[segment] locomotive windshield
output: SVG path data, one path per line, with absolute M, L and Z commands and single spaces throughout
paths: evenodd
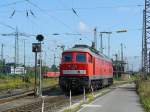
M 86 55 L 84 54 L 77 54 L 76 57 L 76 62 L 86 62 Z
M 63 57 L 63 62 L 71 62 L 72 60 L 72 54 L 64 54 Z

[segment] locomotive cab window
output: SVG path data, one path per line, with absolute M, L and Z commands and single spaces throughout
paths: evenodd
M 86 55 L 84 54 L 77 54 L 76 57 L 76 62 L 86 62 Z
M 72 60 L 72 54 L 64 54 L 63 57 L 63 62 L 71 62 Z

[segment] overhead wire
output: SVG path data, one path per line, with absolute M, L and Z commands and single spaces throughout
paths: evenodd
M 48 15 L 56 21 L 57 21 L 63 25 L 68 29 L 71 30 L 72 28 L 62 21 L 56 17 L 48 13 Z M 26 1 L 33 6 L 37 8 L 42 12 L 45 13 L 45 11 L 37 5 L 29 0 L 24 0 Z
M 14 10 L 10 16 L 9 18 L 12 18 L 15 14 L 16 11 Z
M 20 2 L 27 1 L 29 4 L 30 2 L 30 6 L 31 5 L 39 9 L 40 9 L 40 11 L 44 12 L 44 10 L 39 7 L 39 6 L 28 0 L 22 0 L 14 2 L 7 4 L 5 4 L 5 6 L 11 5 L 15 5 L 15 4 Z M 61 21 L 57 18 L 51 15 L 49 16 L 53 17 L 53 19 L 58 21 L 70 30 L 70 27 L 68 25 Z M 30 16 L 29 15 L 29 11 L 32 15 L 33 16 L 35 17 L 35 15 L 32 10 L 28 11 L 26 9 L 26 17 Z M 2 25 L 6 27 L 10 28 L 14 30 L 16 30 L 16 29 L 10 26 L 3 23 L 0 23 L 0 25 Z M 10 18 L 12 18 L 16 12 L 16 10 L 14 10 L 11 15 Z M 33 36 L 35 35 L 33 34 L 29 34 Z M 0 5 L 3 6 L 4 6 L 4 5 Z M 33 20 L 32 22 L 34 23 Z M 37 24 L 36 23 L 36 25 L 37 25 Z
M 17 29 L 13 27 L 2 22 L 0 22 L 0 25 L 4 26 L 13 30 L 15 30 Z
M 111 8 L 109 9 L 123 8 L 139 8 L 139 7 L 143 8 L 145 6 L 143 5 L 122 5 L 118 6 L 104 6 L 90 7 L 74 7 L 73 9 L 76 10 L 90 10 L 101 9 L 105 8 L 104 9 L 106 8 L 107 9 Z M 72 13 L 72 10 L 71 8 L 67 8 L 65 7 L 61 9 L 44 9 L 42 10 L 46 12 L 47 10 L 47 12 L 52 11 L 71 11 Z M 23 12 L 27 10 L 21 10 L 23 9 L 19 10 L 15 10 L 18 12 Z M 0 7 L 1 9 L 1 5 Z
M 28 3 L 25 4 L 27 4 L 26 7 L 26 13 L 27 21 L 32 22 L 30 23 L 31 25 L 31 31 L 33 31 L 33 25 L 32 25 L 33 23 L 36 27 L 40 27 L 38 25 L 34 20 L 35 18 L 36 20 L 36 16 L 35 11 L 33 11 L 31 7 L 30 7 Z M 30 13 L 34 18 L 32 21 L 32 18 L 28 17 L 29 15 Z M 26 1 L 27 0 L 25 0 L 25 1 Z M 28 6 L 27 7 L 27 5 L 28 5 Z M 27 11 L 27 9 L 28 9 L 28 10 Z
M 39 9 L 43 12 L 45 11 L 38 6 L 29 0 L 19 0 L 11 3 L 0 5 L 0 7 L 4 7 L 12 5 L 16 5 L 17 3 L 26 2 L 30 3 L 31 5 Z M 30 9 L 29 11 L 27 10 L 22 10 L 19 12 L 24 11 L 26 11 L 26 17 L 29 17 L 29 13 L 30 14 L 34 17 L 36 17 L 34 12 Z M 59 21 L 59 23 L 63 24 L 63 25 L 69 29 L 71 28 L 66 24 L 57 18 L 51 15 L 50 15 L 53 19 Z M 14 10 L 11 14 L 9 18 L 12 18 L 18 10 Z M 5 26 L 6 26 L 6 25 L 5 24 Z
M 62 1 L 63 0 L 59 0 L 64 8 L 67 8 L 74 14 L 72 15 L 74 15 L 79 19 L 80 23 L 81 21 L 84 22 L 80 15 L 78 11 L 74 9 L 74 1 L 72 0 L 72 7 L 70 8 L 68 8 L 69 7 L 65 5 Z M 78 39 L 81 40 L 82 38 L 86 38 L 82 35 L 84 34 L 80 32 L 79 33 L 81 37 L 81 38 Z M 90 41 L 92 41 L 88 39 L 88 38 L 86 39 Z M 85 21 L 85 23 L 86 23 L 86 22 Z M 89 26 L 89 25 L 88 24 L 88 26 Z
M 7 7 L 13 5 L 17 5 L 15 4 L 26 2 L 23 0 L 20 0 L 6 4 L 0 5 L 0 8 Z
M 67 27 L 69 30 L 73 31 L 71 27 L 64 23 L 64 22 L 60 21 L 58 18 L 54 17 L 55 16 L 49 15 L 50 17 L 53 17 L 53 19 L 57 20 L 59 22 L 64 25 L 65 27 Z M 37 5 L 29 0 L 25 0 L 33 6 L 37 8 L 41 11 L 45 13 L 45 11 Z M 78 35 L 79 32 L 77 32 L 77 34 L 75 34 L 76 35 L 83 37 L 83 35 Z M 73 34 L 74 35 L 74 34 Z
M 68 9 L 68 10 L 74 12 L 72 13 L 76 14 L 77 17 L 81 19 L 80 15 L 76 13 L 79 13 L 74 9 L 82 10 L 83 9 L 87 9 L 88 11 L 88 9 L 103 8 L 113 8 L 128 7 L 143 7 L 143 5 L 123 5 L 121 6 L 103 6 L 93 7 L 89 8 L 91 7 L 87 8 L 86 7 L 84 8 L 71 8 L 73 9 L 69 8 Z M 24 2 L 22 1 L 27 1 L 29 3 L 33 6 L 39 9 L 43 12 L 45 13 L 45 10 L 40 8 L 39 6 L 32 2 L 30 1 L 32 0 L 18 0 L 18 1 L 7 4 L 5 4 L 5 6 L 8 5 L 13 5 L 17 3 Z M 57 18 L 55 17 L 51 15 L 50 15 L 52 18 L 58 21 L 70 30 L 70 27 L 66 24 L 58 19 L 59 18 L 55 19 Z M 65 7 L 67 6 L 63 4 L 63 2 L 60 3 L 62 3 L 64 7 Z M 7 26 L 9 25 L 4 25 Z M 12 15 L 14 15 L 13 13 Z
M 76 7 L 73 9 L 84 10 L 92 10 L 104 8 L 112 8 L 110 9 L 117 8 L 127 8 L 131 7 L 132 8 L 143 7 L 145 5 L 119 5 L 121 6 L 117 5 L 119 6 L 104 6 L 90 7 Z M 70 10 L 68 9 L 63 9 L 66 10 Z
M 117 5 L 119 6 L 103 6 L 89 7 L 74 7 L 75 10 L 89 10 L 102 9 L 110 9 L 123 8 L 135 8 L 144 7 L 144 5 L 119 5 L 121 6 Z M 45 11 L 72 11 L 71 8 L 66 8 L 64 4 L 63 6 L 65 7 L 61 9 L 42 9 Z M 62 1 L 61 3 L 63 3 Z
M 60 0 L 59 1 L 63 7 L 66 8 L 68 6 L 61 1 L 63 0 Z M 70 9 L 71 9 L 71 8 L 70 7 Z M 57 1 L 58 1 L 58 0 L 57 0 Z

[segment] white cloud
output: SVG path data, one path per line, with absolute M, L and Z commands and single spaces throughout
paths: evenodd
M 82 33 L 83 32 L 89 32 L 91 30 L 89 28 L 84 22 L 80 21 L 78 26 L 78 30 Z

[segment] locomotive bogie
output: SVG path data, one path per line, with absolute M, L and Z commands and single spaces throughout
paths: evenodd
M 69 92 L 71 90 L 73 92 L 83 92 L 83 89 L 87 90 L 85 91 L 87 92 L 91 91 L 93 90 L 91 89 L 96 90 L 109 86 L 113 84 L 113 78 L 97 79 L 92 80 L 88 77 L 67 77 L 61 76 L 63 77 L 59 77 L 59 81 L 60 87 L 65 93 Z
M 63 77 L 59 77 L 59 84 L 61 89 L 65 92 L 69 92 L 70 90 L 76 92 L 82 92 L 84 87 L 87 91 L 88 88 L 89 90 L 90 82 L 88 77 L 69 77 L 61 76 Z

